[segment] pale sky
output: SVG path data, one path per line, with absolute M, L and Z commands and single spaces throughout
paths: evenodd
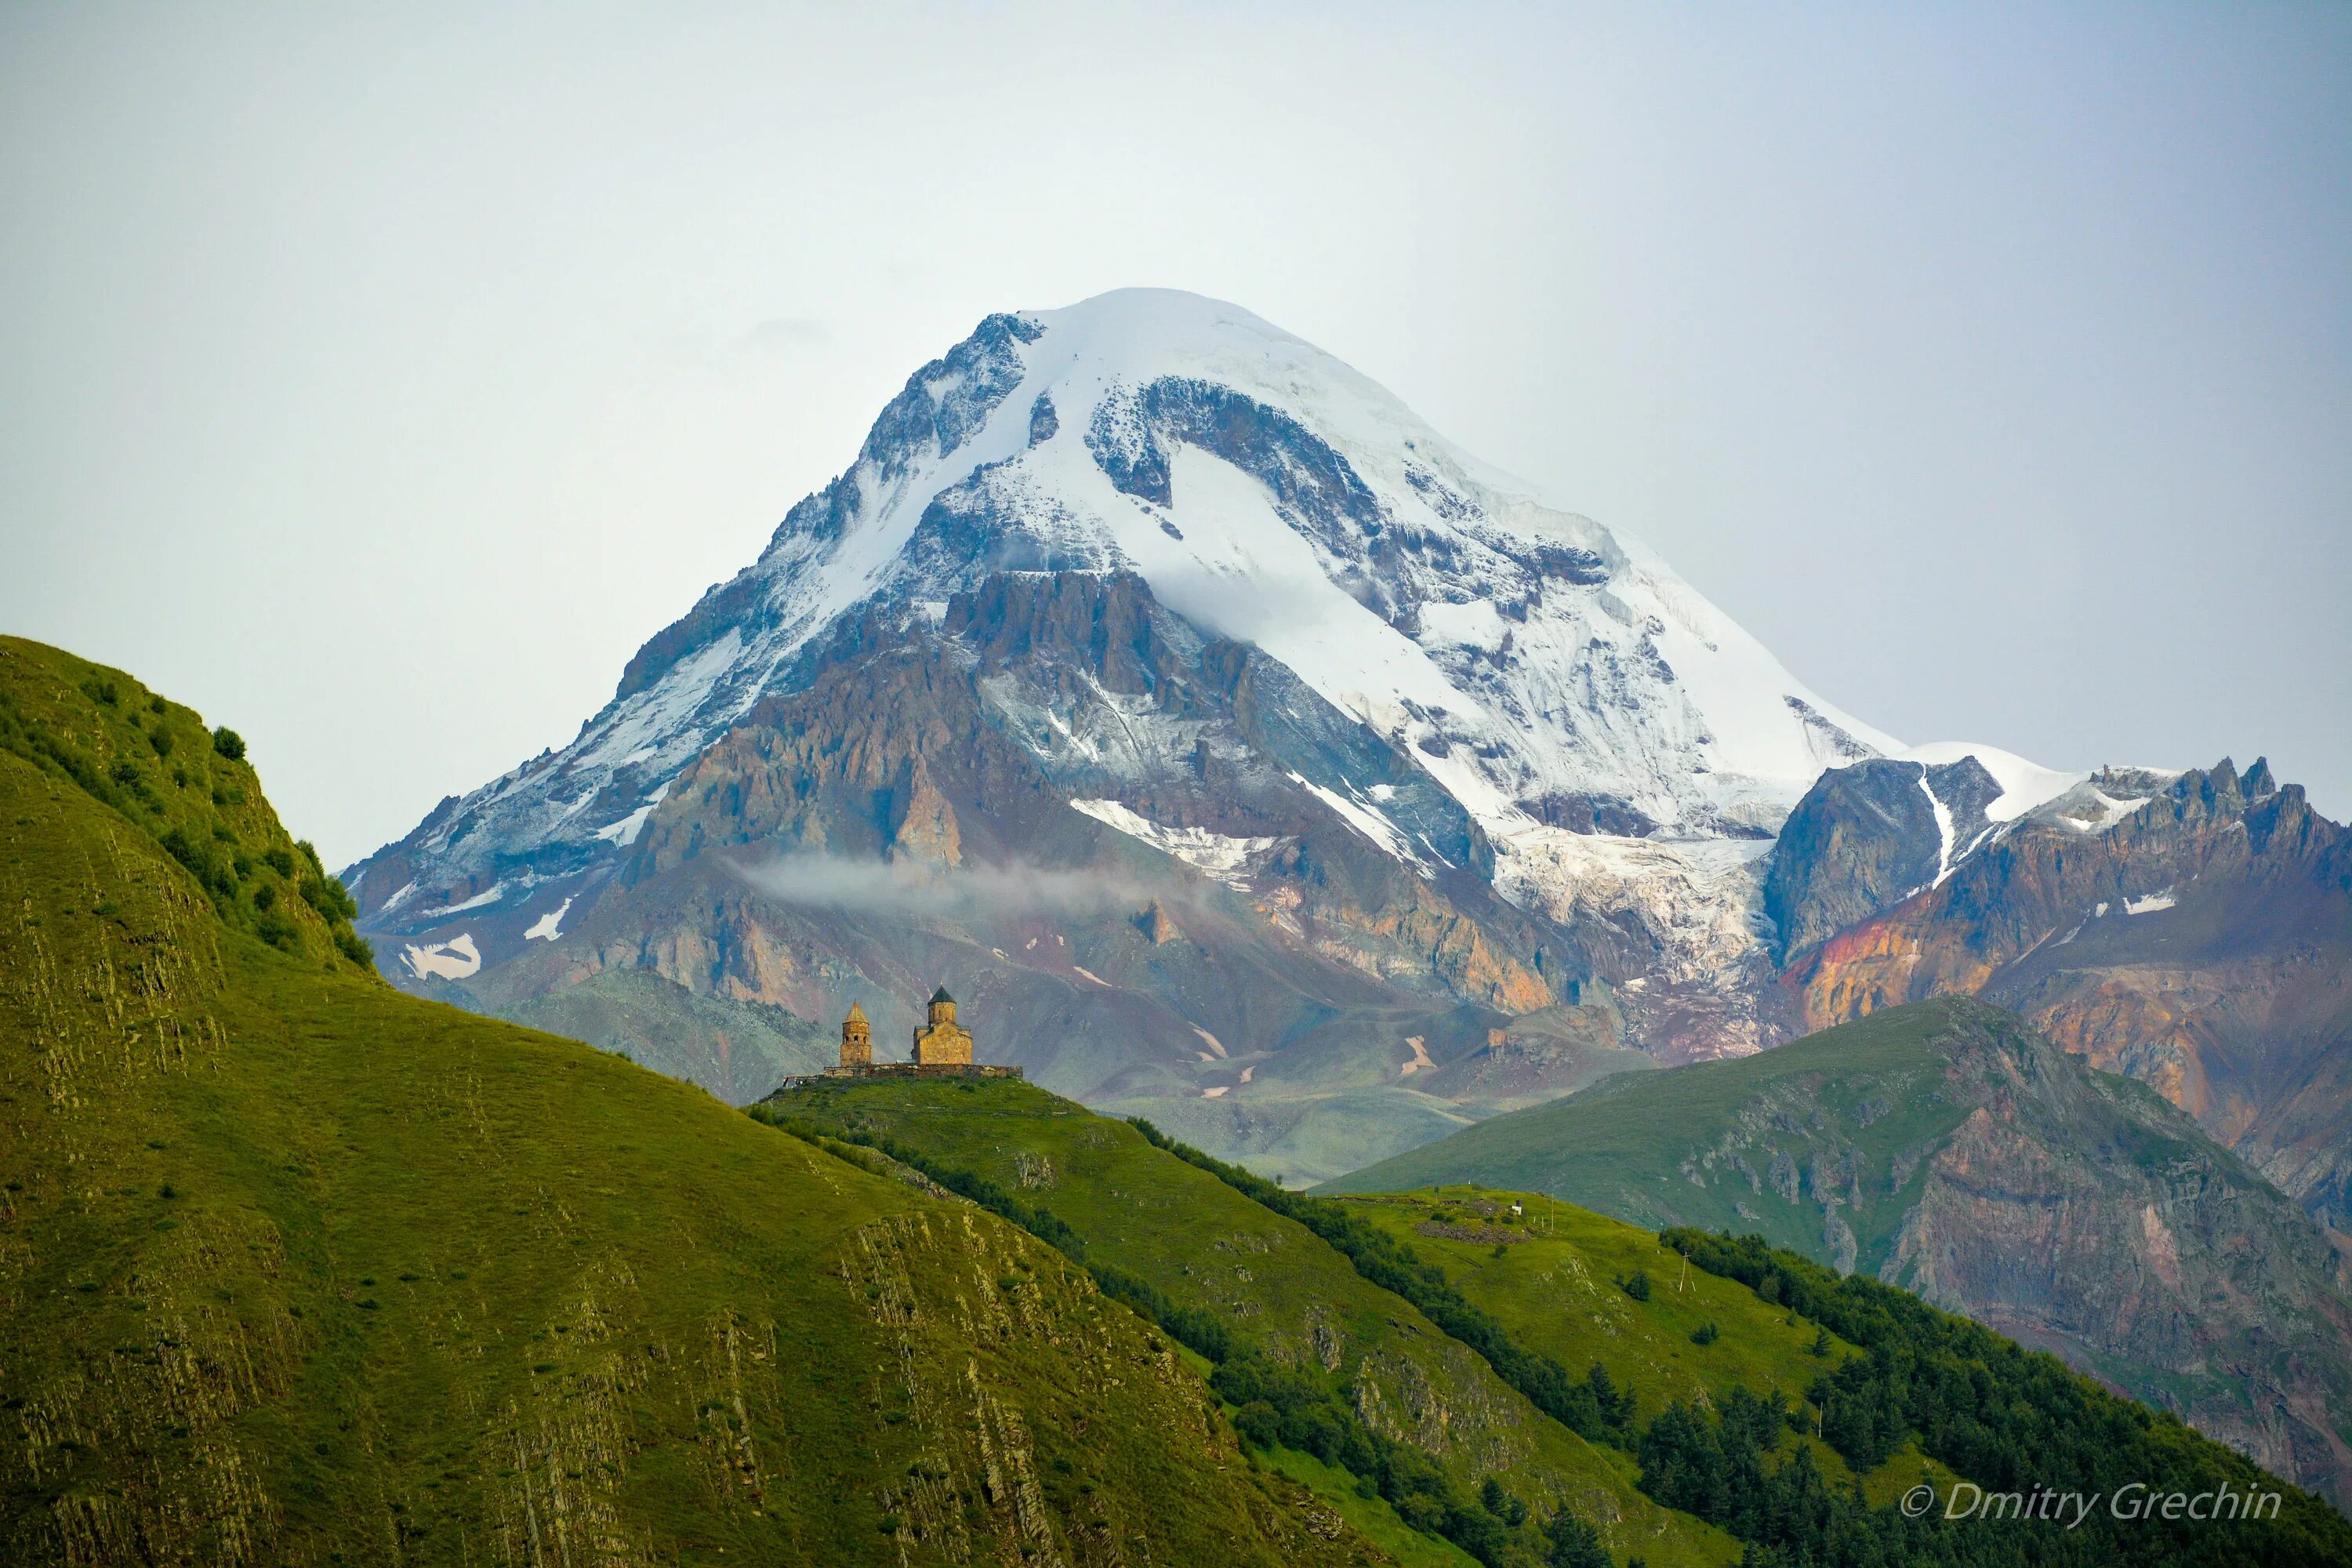
M 280 811 L 336 865 L 406 832 L 431 805 L 573 735 L 641 642 L 754 555 L 788 506 L 848 464 L 868 422 L 910 373 L 995 310 L 1055 307 L 1127 284 L 1179 287 L 1235 301 L 1353 363 L 1465 447 L 1657 549 L 1827 698 L 1905 739 L 1983 741 L 2060 767 L 2270 758 L 2340 820 L 2352 797 L 2352 6 L 1954 5 L 831 7 L 15 5 L 0 11 L 0 626 L 121 666 L 245 733 Z

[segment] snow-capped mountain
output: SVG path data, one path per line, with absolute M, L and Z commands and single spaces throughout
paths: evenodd
M 620 1047 L 741 1100 L 821 1058 L 832 1019 L 859 1000 L 883 1039 L 943 977 L 1012 1058 L 1063 1093 L 1148 1114 L 1202 1145 L 1302 1177 L 1334 1174 L 1493 1109 L 1561 1093 L 1610 1070 L 1755 1050 L 1893 999 L 1958 990 L 2011 999 L 2098 1060 L 2146 1076 L 2316 1206 L 2346 1204 L 2348 1116 L 2327 1093 L 2281 1099 L 2233 1061 L 2312 1062 L 2352 1017 L 2311 975 L 2352 940 L 2345 837 L 2265 771 L 2056 773 L 1981 744 L 1905 748 L 1819 698 L 1649 552 L 1462 452 L 1344 363 L 1237 308 L 1182 293 L 1130 289 L 1057 310 L 997 315 L 907 383 L 842 476 L 791 510 L 759 558 L 644 646 L 574 742 L 436 809 L 415 832 L 345 874 L 394 982 Z
M 1261 649 L 1335 707 L 1396 742 L 1520 865 L 1505 880 L 1558 891 L 1562 829 L 1677 840 L 1764 840 L 1824 766 L 1894 750 L 1895 742 L 1807 690 L 1761 646 L 1643 548 L 1459 451 L 1385 391 L 1331 356 L 1236 307 L 1171 290 L 1115 291 L 1064 310 L 997 315 L 916 376 L 878 417 L 851 468 L 791 510 L 761 557 L 639 651 L 610 704 L 571 743 L 437 809 L 416 836 L 354 869 L 358 897 L 379 921 L 478 907 L 545 879 L 588 876 L 629 848 L 671 779 L 765 693 L 806 681 L 805 652 L 845 618 L 886 605 L 931 613 L 994 571 L 1072 569 L 1140 574 L 1160 604 L 1207 633 Z

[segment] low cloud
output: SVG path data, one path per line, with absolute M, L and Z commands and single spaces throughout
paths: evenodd
M 949 869 L 936 865 L 799 853 L 762 862 L 734 865 L 735 874 L 761 895 L 783 903 L 862 914 L 957 921 L 994 916 L 1130 914 L 1152 900 L 1170 900 L 1171 890 L 1102 873 L 1036 868 L 1019 863 L 1004 867 L 975 866 Z

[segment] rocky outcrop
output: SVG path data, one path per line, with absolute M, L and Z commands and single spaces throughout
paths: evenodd
M 1786 981 L 1808 1026 L 1819 1028 L 1888 1005 L 1938 994 L 1975 994 L 2005 1004 L 2098 1066 L 2145 1080 L 2325 1217 L 2347 1213 L 2346 1170 L 2352 1140 L 2352 835 L 2312 811 L 2299 785 L 2277 785 L 2261 761 L 2242 778 L 2228 761 L 2148 787 L 2145 775 L 2095 774 L 2083 791 L 2002 827 L 1942 880 L 1840 930 L 1797 957 Z M 1873 883 L 1869 867 L 1900 862 L 1893 830 L 1874 840 L 1832 774 L 1798 813 L 1817 829 L 1784 837 L 1772 875 L 1786 889 L 1832 889 L 1849 865 L 1857 883 Z M 1787 903 L 1805 935 L 1834 918 L 1832 898 L 1814 893 Z
M 1827 772 L 1801 802 L 1783 826 L 1763 885 L 1764 908 L 1775 925 L 1779 955 L 1802 954 L 1833 934 L 1938 883 L 1965 847 L 1977 840 L 1988 827 L 1985 808 L 2001 793 L 1999 784 L 1975 757 L 1939 766 L 1890 759 L 1869 759 Z
M 1938 1045 L 1953 1047 L 1948 1086 L 1973 1108 L 1927 1160 L 1924 1184 L 1879 1272 L 1882 1276 L 2179 1413 L 2279 1474 L 2352 1497 L 2352 1454 L 2333 1416 L 2352 1395 L 2352 1308 L 2346 1305 L 2342 1260 L 2287 1199 L 2162 1101 L 2126 1080 L 2083 1070 L 2050 1044 L 1990 1013 L 1958 1016 Z M 2161 1391 L 2139 1368 L 2169 1374 Z

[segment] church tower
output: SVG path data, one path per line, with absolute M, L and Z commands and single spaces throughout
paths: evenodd
M 854 1002 L 841 1027 L 840 1066 L 845 1068 L 861 1068 L 872 1065 L 873 1057 L 869 1022 L 860 1007 Z
M 971 1034 L 956 1023 L 956 1003 L 941 985 L 935 993 L 928 1007 L 929 1025 L 914 1032 L 914 1060 L 920 1065 L 971 1065 L 973 1042 Z

